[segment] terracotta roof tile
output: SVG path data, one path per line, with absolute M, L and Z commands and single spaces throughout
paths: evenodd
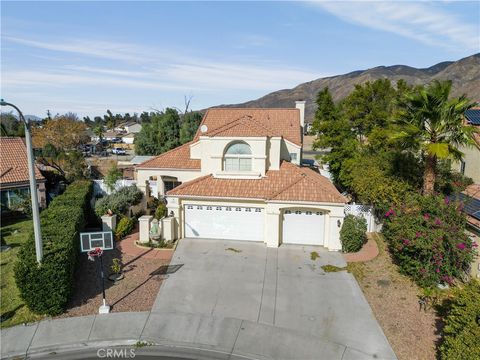
M 16 137 L 0 137 L 0 152 L 1 156 L 0 161 L 0 183 L 2 187 L 6 187 L 9 184 L 26 182 L 27 184 L 29 182 L 28 167 L 26 146 L 22 138 Z M 35 167 L 36 180 L 45 180 L 45 179 L 38 169 Z
M 186 169 L 199 170 L 201 166 L 200 160 L 190 158 L 190 146 L 193 142 L 189 142 L 176 148 L 159 155 L 136 166 L 136 168 L 157 168 L 180 169 Z
M 268 170 L 265 178 L 259 179 L 229 179 L 215 178 L 211 175 L 204 176 L 191 181 L 187 182 L 168 192 L 167 195 L 186 196 L 196 196 L 232 198 L 249 198 L 269 200 L 303 201 L 310 202 L 346 203 L 346 199 L 342 196 L 330 181 L 324 177 L 310 169 L 297 166 L 283 160 L 279 170 Z
M 294 144 L 301 145 L 302 141 L 300 123 L 300 111 L 294 108 L 210 108 L 205 114 L 201 125 L 206 125 L 208 129 L 207 133 L 202 134 L 199 127 L 194 140 L 197 140 L 201 135 L 214 136 L 241 136 L 245 137 L 252 136 L 280 136 Z M 240 120 L 244 127 L 228 128 L 228 125 L 237 122 L 235 121 Z M 226 127 L 229 131 L 217 133 L 215 132 Z

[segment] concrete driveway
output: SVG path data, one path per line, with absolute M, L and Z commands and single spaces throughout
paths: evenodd
M 374 316 L 362 292 L 353 276 L 345 271 L 325 273 L 320 266 L 329 264 L 341 267 L 346 265 L 341 254 L 327 251 L 320 247 L 285 245 L 277 249 L 267 248 L 262 243 L 200 239 L 181 239 L 170 264 L 183 266 L 163 283 L 151 313 L 173 312 L 204 315 L 219 318 L 233 318 L 295 330 L 300 334 L 313 335 L 362 353 L 367 358 L 395 359 L 395 355 Z M 320 257 L 311 261 L 311 251 L 317 252 Z

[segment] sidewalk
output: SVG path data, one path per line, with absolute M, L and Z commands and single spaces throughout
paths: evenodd
M 342 345 L 296 331 L 233 318 L 218 318 L 193 314 L 136 312 L 138 313 L 117 313 L 51 320 L 46 320 L 30 325 L 8 328 L 1 331 L 2 342 L 1 359 L 7 358 L 26 357 L 36 355 L 47 355 L 52 352 L 71 351 L 78 350 L 84 352 L 90 349 L 117 346 L 133 346 L 140 341 L 151 348 L 148 352 L 155 352 L 155 346 L 167 347 L 176 354 L 188 348 L 199 356 L 210 358 L 206 354 L 216 354 L 215 358 L 290 359 L 346 360 L 351 359 L 372 359 L 371 356 Z

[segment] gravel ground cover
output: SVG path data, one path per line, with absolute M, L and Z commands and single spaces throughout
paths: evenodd
M 373 260 L 362 263 L 349 263 L 349 270 L 353 272 L 375 315 L 399 360 L 427 360 L 436 358 L 436 344 L 440 337 L 441 319 L 431 307 L 424 311 L 419 309 L 418 296 L 422 293 L 420 288 L 408 278 L 399 274 L 397 266 L 393 264 L 382 236 L 377 234 L 372 234 L 377 242 L 379 249 L 379 255 Z

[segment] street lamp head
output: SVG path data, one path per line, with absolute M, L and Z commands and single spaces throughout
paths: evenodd
M 5 99 L 0 99 L 0 106 L 6 106 L 7 104 L 8 103 L 3 100 Z

